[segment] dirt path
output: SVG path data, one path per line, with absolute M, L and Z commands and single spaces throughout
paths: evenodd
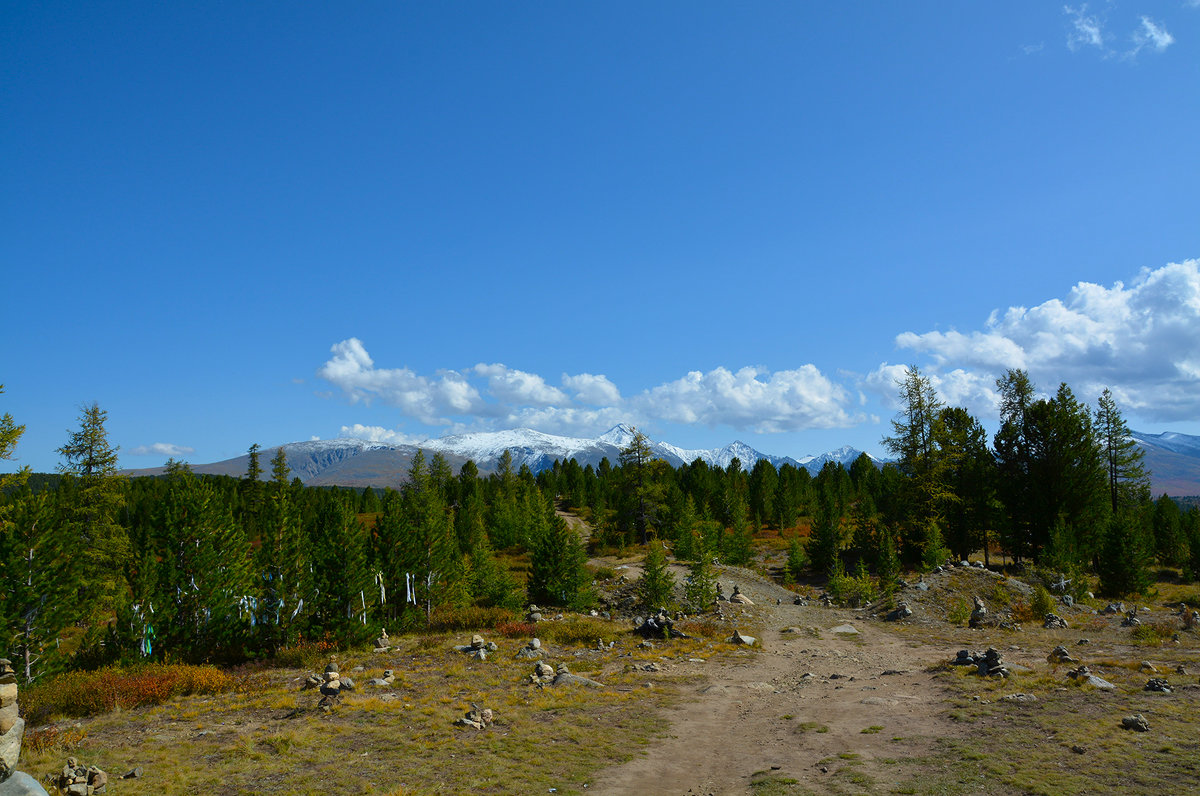
M 891 634 L 878 620 L 862 620 L 849 610 L 790 605 L 793 594 L 744 570 L 726 570 L 720 579 L 727 592 L 735 582 L 754 603 L 762 650 L 731 661 L 690 664 L 708 677 L 691 698 L 667 712 L 670 734 L 642 757 L 601 772 L 588 791 L 599 794 L 752 794 L 751 780 L 774 777 L 803 793 L 889 792 L 906 768 L 895 761 L 922 754 L 936 737 L 960 733 L 944 714 L 941 691 L 926 669 L 947 657 L 947 650 L 926 647 Z M 832 632 L 844 623 L 852 626 L 858 634 Z

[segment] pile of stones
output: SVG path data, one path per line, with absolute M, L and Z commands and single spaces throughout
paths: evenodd
M 540 608 L 536 604 L 532 604 L 527 608 L 526 621 L 530 623 L 536 623 L 544 620 L 544 618 Z
M 322 697 L 317 706 L 327 710 L 340 699 L 342 691 L 351 691 L 355 689 L 355 683 L 350 676 L 342 677 L 338 670 L 338 665 L 332 659 L 325 669 L 323 675 L 311 674 L 306 679 L 302 686 L 302 690 L 317 689 Z
M 455 726 L 463 726 L 481 730 L 491 725 L 494 720 L 493 711 L 489 708 L 481 708 L 472 702 L 471 709 L 465 715 L 454 722 Z
M 9 660 L 0 658 L 0 781 L 5 780 L 15 769 L 20 752 L 25 723 L 19 715 L 19 709 L 17 701 L 18 690 L 15 672 Z
M 555 669 L 547 663 L 539 661 L 535 666 L 533 673 L 530 676 L 530 682 L 536 685 L 547 685 L 552 683 L 555 677 Z
M 105 793 L 108 780 L 107 774 L 95 766 L 83 767 L 75 757 L 69 757 L 62 771 L 56 778 L 54 783 L 60 793 L 64 796 L 88 796 Z
M 979 596 L 974 596 L 974 608 L 970 616 L 968 624 L 970 628 L 979 628 L 984 626 L 988 621 L 988 611 L 985 604 Z
M 375 640 L 375 647 L 373 651 L 376 653 L 383 653 L 387 652 L 392 648 L 391 641 L 387 634 L 386 629 L 381 630 L 381 636 Z
M 1098 612 L 1103 615 L 1109 615 L 1122 614 L 1127 613 L 1123 602 L 1109 603 L 1105 608 Z
M 1150 678 L 1144 688 L 1145 691 L 1165 693 L 1172 693 L 1172 690 L 1167 680 L 1163 678 Z
M 688 636 L 675 628 L 671 617 L 664 611 L 660 610 L 658 613 L 647 618 L 637 617 L 634 621 L 635 626 L 634 631 L 644 638 L 651 639 L 688 638 Z
M 997 676 L 1007 678 L 1010 673 L 1003 661 L 998 650 L 989 646 L 984 655 L 983 659 L 977 662 L 977 673 L 981 676 Z
M 1130 627 L 1139 626 L 1141 623 L 1137 615 L 1136 607 L 1135 609 L 1128 611 L 1121 623 L 1121 627 Z
M 896 608 L 885 616 L 885 621 L 899 621 L 912 616 L 913 611 L 905 601 L 899 601 Z
M 1043 626 L 1046 629 L 1066 629 L 1068 626 L 1066 620 L 1052 613 L 1045 614 Z
M 455 651 L 461 653 L 478 660 L 486 660 L 488 653 L 497 651 L 498 647 L 494 642 L 488 642 L 479 634 L 473 635 L 469 644 L 454 647 Z
M 1048 662 L 1053 664 L 1072 663 L 1079 662 L 1069 652 L 1065 646 L 1059 645 L 1052 650 L 1047 657 Z
M 537 638 L 533 638 L 515 654 L 515 659 L 539 659 L 545 654 L 541 647 L 541 641 Z
M 739 587 L 735 584 L 728 600 L 731 603 L 747 605 L 754 605 L 753 601 L 745 595 L 741 593 Z

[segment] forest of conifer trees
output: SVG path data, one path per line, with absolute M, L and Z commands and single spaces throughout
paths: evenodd
M 281 451 L 264 472 L 253 444 L 245 477 L 196 476 L 185 463 L 169 461 L 163 477 L 128 478 L 118 475 L 100 407 L 87 407 L 63 449 L 60 473 L 5 475 L 0 503 L 0 651 L 29 679 L 60 669 L 144 660 L 237 661 L 266 656 L 305 640 L 354 645 L 378 634 L 422 627 L 449 613 L 471 610 L 516 611 L 528 602 L 585 610 L 594 599 L 584 543 L 555 510 L 566 507 L 590 523 L 592 551 L 649 549 L 655 573 L 665 552 L 692 565 L 685 598 L 694 609 L 712 605 L 711 562 L 752 566 L 763 536 L 787 540 L 784 581 L 844 584 L 886 595 L 904 571 L 926 571 L 952 556 L 1042 567 L 1115 596 L 1147 590 L 1155 563 L 1200 576 L 1200 508 L 1183 511 L 1168 497 L 1152 502 L 1145 472 L 1110 393 L 1093 409 L 1079 402 L 1065 383 L 1049 398 L 1038 398 L 1026 374 L 1013 370 L 1000 379 L 1001 424 L 990 445 L 979 421 L 963 409 L 943 406 L 926 378 L 913 367 L 901 387 L 902 408 L 884 442 L 896 460 L 881 467 L 864 455 L 847 467 L 831 462 L 814 475 L 802 468 L 759 461 L 747 472 L 738 461 L 723 469 L 698 461 L 676 468 L 650 458 L 640 433 L 615 464 L 604 459 L 597 468 L 563 460 L 537 475 L 504 456 L 495 472 L 483 477 L 472 462 L 453 473 L 440 455 L 415 457 L 406 480 L 392 489 L 315 488 L 292 478 Z M 9 457 L 22 429 L 5 415 L 0 456 Z M 667 601 L 670 581 L 647 584 L 648 600 Z

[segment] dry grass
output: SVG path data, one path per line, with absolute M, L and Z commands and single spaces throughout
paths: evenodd
M 713 654 L 732 647 L 700 639 L 657 642 L 654 649 L 639 649 L 625 625 L 586 616 L 537 625 L 549 663 L 567 662 L 572 672 L 604 682 L 606 689 L 536 687 L 527 681 L 534 662 L 513 659 L 524 640 L 495 638 L 501 649 L 482 662 L 451 651 L 470 637 L 460 633 L 436 633 L 393 639 L 400 645 L 386 655 L 354 650 L 338 653 L 339 670 L 354 677 L 359 685 L 328 713 L 317 708 L 318 693 L 298 690 L 307 671 L 325 666 L 265 670 L 250 687 L 233 692 L 169 696 L 159 704 L 117 708 L 86 719 L 59 723 L 33 731 L 20 766 L 34 775 L 60 769 L 67 749 L 86 764 L 96 764 L 117 777 L 137 765 L 146 771 L 142 779 L 121 781 L 121 794 L 214 793 L 431 794 L 473 792 L 488 793 L 581 792 L 593 771 L 637 754 L 662 730 L 655 709 L 673 701 L 685 680 L 668 670 L 649 674 L 627 664 Z M 493 709 L 497 722 L 484 732 L 452 726 L 474 703 Z M 386 669 L 394 669 L 398 679 L 388 688 L 367 688 L 364 683 Z M 613 649 L 595 649 L 597 637 L 617 641 Z

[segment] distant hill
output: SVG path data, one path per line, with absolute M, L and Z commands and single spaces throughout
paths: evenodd
M 605 456 L 615 465 L 634 434 L 631 428 L 621 423 L 595 439 L 551 435 L 529 429 L 472 433 L 427 440 L 416 445 L 391 445 L 349 438 L 289 443 L 282 446 L 294 476 L 311 485 L 372 486 L 395 486 L 405 480 L 416 450 L 441 453 L 455 472 L 468 460 L 473 460 L 483 473 L 493 472 L 505 450 L 512 451 L 514 469 L 526 464 L 535 474 L 551 466 L 555 460 L 574 459 L 582 465 L 597 466 Z M 1200 495 L 1200 437 L 1173 432 L 1154 434 L 1131 433 L 1144 451 L 1146 464 L 1152 475 L 1152 491 L 1155 498 L 1165 493 L 1175 497 Z M 779 467 L 786 463 L 807 469 L 815 475 L 826 462 L 833 461 L 849 466 L 862 452 L 848 446 L 829 452 L 797 459 L 763 453 L 739 441 L 714 449 L 684 449 L 665 442 L 650 440 L 654 454 L 676 467 L 700 459 L 714 467 L 726 468 L 736 457 L 747 472 L 762 458 Z M 215 463 L 190 465 L 196 473 L 243 476 L 249 461 L 247 455 Z M 160 475 L 162 467 L 127 471 L 131 475 Z M 260 452 L 262 466 L 267 469 L 275 447 Z
M 1156 498 L 1164 494 L 1176 497 L 1200 495 L 1200 437 L 1173 432 L 1166 432 L 1159 434 L 1146 434 L 1133 431 L 1131 435 L 1144 450 L 1146 468 L 1151 471 L 1152 494 Z
M 535 473 L 552 466 L 554 461 L 573 459 L 583 466 L 597 466 L 606 456 L 615 466 L 621 451 L 633 438 L 633 429 L 621 423 L 595 439 L 558 436 L 527 429 L 456 435 L 423 441 L 417 445 L 391 445 L 347 438 L 289 443 L 282 446 L 293 475 L 309 485 L 372 486 L 395 486 L 405 480 L 417 449 L 429 455 L 439 451 L 456 472 L 469 459 L 484 473 L 493 472 L 506 449 L 512 453 L 514 469 L 526 465 Z M 746 471 L 762 458 L 779 467 L 786 463 L 805 468 L 814 474 L 829 460 L 849 466 L 862 452 L 850 447 L 799 459 L 762 453 L 739 441 L 717 449 L 706 450 L 684 449 L 664 442 L 650 441 L 654 455 L 676 467 L 700 459 L 713 466 L 725 468 L 737 457 Z M 245 455 L 211 464 L 190 464 L 195 473 L 240 476 L 245 474 L 249 457 Z M 162 467 L 125 471 L 131 475 L 155 475 L 163 473 Z M 260 463 L 266 469 L 277 448 L 261 450 Z

